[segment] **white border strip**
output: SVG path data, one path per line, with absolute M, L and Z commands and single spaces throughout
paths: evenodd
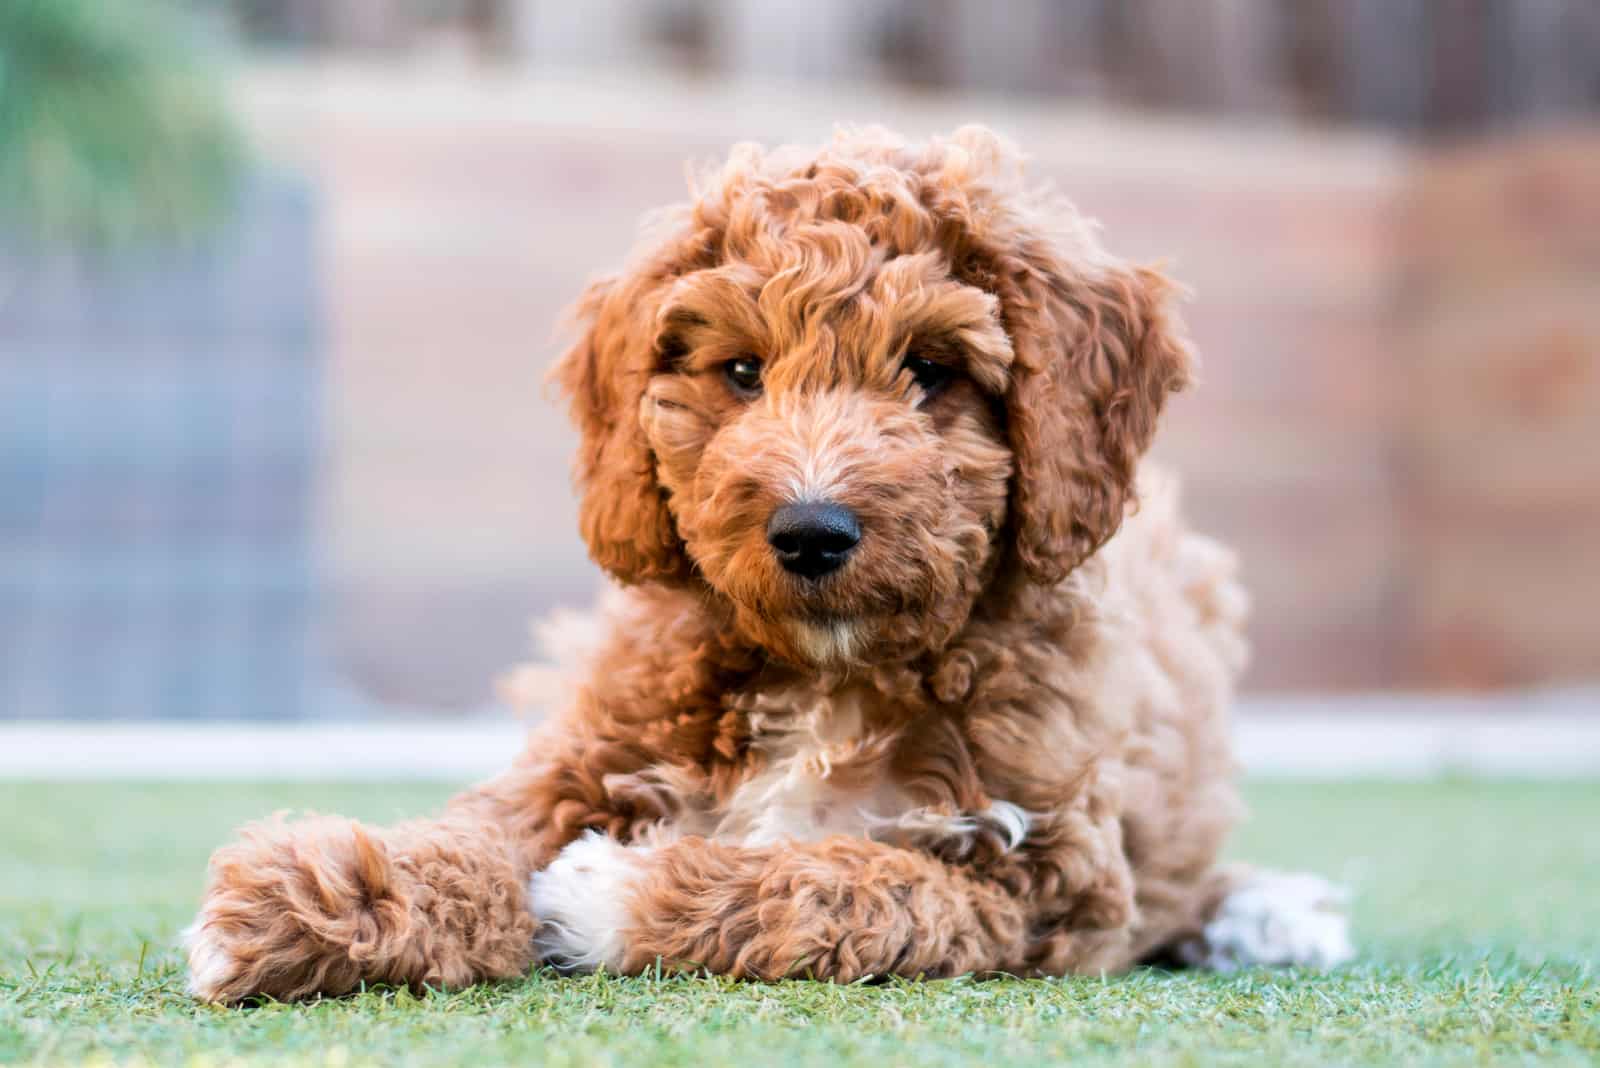
M 0 722 L 0 779 L 180 781 L 345 781 L 418 780 L 470 782 L 506 767 L 521 749 L 528 726 L 515 720 L 458 722 L 249 725 L 224 724 Z
M 411 779 L 468 783 L 506 767 L 520 750 L 529 725 L 509 718 L 419 722 L 403 720 L 334 724 L 235 725 L 229 724 L 0 722 L 0 780 L 277 781 L 370 781 Z M 1500 777 L 1600 777 L 1600 695 L 1583 691 L 1507 698 L 1437 698 L 1391 697 L 1252 699 L 1242 702 L 1236 721 L 1236 753 L 1247 774 L 1264 777 L 1307 778 L 1369 777 L 1423 779 L 1453 774 Z
M 1600 778 L 1600 719 L 1569 716 L 1447 717 L 1434 716 L 1380 717 L 1358 714 L 1334 720 L 1297 714 L 1285 714 L 1240 721 L 1236 730 L 1236 756 L 1247 774 L 1269 778 L 1320 779 L 1355 777 L 1419 780 L 1453 775 L 1505 778 Z
M 1544 778 L 1600 777 L 1600 688 L 1576 687 L 1487 695 L 1426 695 L 1370 694 L 1316 697 L 1253 697 L 1241 700 L 1236 732 L 1236 755 L 1248 773 L 1267 777 L 1312 778 L 1361 777 L 1424 779 L 1450 775 Z

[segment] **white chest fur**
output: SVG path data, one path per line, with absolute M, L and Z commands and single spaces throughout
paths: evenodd
M 971 851 L 980 835 L 993 835 L 1003 849 L 1017 848 L 1027 836 L 1030 815 L 1016 805 L 998 800 L 983 812 L 965 813 L 919 800 L 891 778 L 883 738 L 867 729 L 860 696 L 847 691 L 821 696 L 799 690 L 767 695 L 749 712 L 753 746 L 765 765 L 737 788 L 721 808 L 686 813 L 683 818 L 660 827 L 650 838 L 658 842 L 694 833 L 730 844 L 762 847 L 787 841 L 808 842 L 838 836 L 867 838 L 907 847 L 936 848 L 959 856 Z
M 759 709 L 751 714 L 752 743 L 767 765 L 738 788 L 716 820 L 712 835 L 720 840 L 747 845 L 768 845 L 785 840 L 812 841 L 835 835 L 862 837 L 916 808 L 914 801 L 888 778 L 886 768 L 863 783 L 856 774 L 835 773 L 859 762 L 872 739 L 865 735 L 859 701 L 839 694 L 825 704 L 791 710 Z

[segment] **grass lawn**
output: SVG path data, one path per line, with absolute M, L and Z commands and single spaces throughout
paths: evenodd
M 0 1063 L 105 1061 L 378 1064 L 502 1063 L 723 1065 L 890 1065 L 1087 1063 L 1194 1064 L 1600 1062 L 1600 784 L 1445 783 L 1429 785 L 1256 785 L 1249 792 L 1255 815 L 1235 842 L 1238 857 L 1332 874 L 1355 887 L 1360 962 L 1328 976 L 1259 972 L 1223 977 L 1143 971 L 1128 976 L 1054 981 L 955 981 L 840 987 L 804 982 L 741 985 L 708 979 L 560 978 L 550 973 L 447 995 L 378 991 L 343 1000 L 240 1011 L 199 1006 L 186 999 L 175 939 L 194 907 L 207 854 L 236 824 L 281 807 L 310 807 L 380 820 L 423 813 L 449 792 L 433 786 L 0 785 Z

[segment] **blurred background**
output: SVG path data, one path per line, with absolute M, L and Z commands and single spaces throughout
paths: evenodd
M 542 385 L 562 312 L 589 276 L 622 260 L 642 212 L 684 195 L 684 161 L 718 159 L 734 141 L 818 141 L 839 121 L 886 123 L 917 137 L 977 120 L 1012 135 L 1130 258 L 1162 259 L 1196 294 L 1187 314 L 1204 362 L 1204 386 L 1177 402 L 1156 451 L 1184 473 L 1194 519 L 1240 549 L 1257 606 L 1250 694 L 1558 692 L 1593 713 L 1600 655 L 1600 7 L 1591 0 L 510 0 L 0 0 L 0 720 L 331 720 L 482 715 L 495 707 L 495 680 L 527 652 L 529 619 L 590 601 L 601 583 L 576 536 L 566 419 Z

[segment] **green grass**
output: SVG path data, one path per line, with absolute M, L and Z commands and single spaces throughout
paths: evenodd
M 448 791 L 424 786 L 0 786 L 0 1062 L 148 1061 L 161 1063 L 494 1064 L 826 1065 L 1077 1064 L 1570 1063 L 1600 1062 L 1600 784 L 1493 784 L 1452 782 L 1432 785 L 1258 785 L 1249 792 L 1256 818 L 1239 834 L 1235 854 L 1269 864 L 1320 870 L 1354 885 L 1361 962 L 1326 976 L 1260 972 L 1224 977 L 1144 971 L 1121 977 L 1051 981 L 957 981 L 837 987 L 814 983 L 738 984 L 703 978 L 569 979 L 542 972 L 520 981 L 444 995 L 378 991 L 343 1000 L 240 1011 L 198 1006 L 184 996 L 175 936 L 194 906 L 207 853 L 239 822 L 290 805 L 384 820 L 431 810 Z

